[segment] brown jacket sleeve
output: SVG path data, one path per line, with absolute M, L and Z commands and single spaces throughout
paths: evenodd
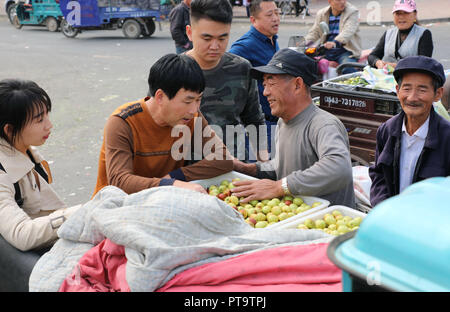
M 161 179 L 159 178 L 150 178 L 137 175 L 134 173 L 133 164 L 133 138 L 131 129 L 127 122 L 117 116 L 111 116 L 106 123 L 104 132 L 105 138 L 105 152 L 106 172 L 108 184 L 118 187 L 129 194 L 137 192 L 149 188 L 159 186 Z
M 200 179 L 205 179 L 215 177 L 233 170 L 233 158 L 220 138 L 215 133 L 211 127 L 209 126 L 207 121 L 200 112 L 198 116 L 202 118 L 202 149 L 204 153 L 204 159 L 201 160 L 191 165 L 182 167 L 181 169 L 187 181 L 190 181 Z

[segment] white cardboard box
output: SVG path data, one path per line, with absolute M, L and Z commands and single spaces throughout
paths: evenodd
M 301 197 L 305 203 L 309 205 L 310 206 L 315 202 L 321 202 L 322 204 L 310 209 L 303 212 L 295 215 L 289 218 L 271 225 L 269 226 L 272 228 L 284 228 L 285 225 L 292 222 L 296 222 L 296 220 L 298 220 L 319 212 L 325 209 L 329 206 L 330 202 L 324 199 L 316 197 L 308 196 L 304 196 L 298 195 L 295 197 Z
M 353 218 L 358 217 L 364 218 L 368 215 L 364 213 L 355 209 L 350 208 L 345 206 L 338 205 L 334 205 L 308 215 L 300 218 L 288 220 L 290 221 L 284 224 L 279 228 L 288 229 L 296 229 L 299 224 L 304 223 L 306 219 L 312 219 L 313 221 L 324 218 L 325 214 L 330 213 L 335 210 L 339 211 L 345 216 L 349 216 Z

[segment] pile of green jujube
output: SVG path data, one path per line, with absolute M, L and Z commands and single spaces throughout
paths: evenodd
M 365 86 L 369 84 L 364 78 L 360 77 L 353 77 L 348 79 L 340 81 L 339 82 L 343 84 L 357 86 Z
M 239 178 L 235 178 L 231 182 L 227 180 L 223 180 L 219 186 L 215 185 L 209 186 L 207 190 L 208 194 L 215 196 L 222 200 L 241 213 L 246 223 L 255 228 L 263 228 L 284 220 L 318 206 L 322 204 L 321 202 L 315 202 L 310 205 L 306 204 L 301 197 L 293 196 L 286 196 L 278 198 L 259 200 L 253 200 L 247 203 L 241 203 L 243 197 L 239 198 L 236 196 L 232 195 L 231 190 L 234 186 L 232 182 L 239 181 Z
M 301 223 L 296 227 L 299 229 L 314 229 L 321 230 L 328 234 L 333 235 L 339 235 L 344 234 L 351 231 L 357 230 L 363 219 L 361 217 L 357 217 L 353 218 L 349 216 L 344 216 L 339 210 L 335 210 L 330 213 L 325 214 L 322 219 L 313 220 L 310 218 L 306 219 L 303 223 Z

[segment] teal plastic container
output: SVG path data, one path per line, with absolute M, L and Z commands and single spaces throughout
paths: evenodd
M 396 291 L 450 291 L 450 178 L 436 177 L 411 185 L 401 194 L 384 201 L 375 207 L 362 222 L 358 231 L 336 237 L 330 244 L 328 250 L 328 258 L 343 270 L 343 291 L 385 290 Z

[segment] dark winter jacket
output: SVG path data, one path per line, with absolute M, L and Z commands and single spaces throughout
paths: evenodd
M 182 2 L 173 8 L 169 15 L 171 35 L 177 46 L 184 46 L 188 43 L 190 43 L 188 36 L 186 34 L 186 26 L 190 24 L 190 10 L 188 6 L 183 2 Z
M 400 169 L 400 157 L 403 119 L 405 114 L 402 112 L 380 126 L 377 132 L 377 142 L 375 160 L 375 164 L 369 168 L 369 172 L 372 182 L 370 200 L 373 207 L 380 202 L 399 193 Z M 423 149 L 417 161 L 413 177 L 413 183 L 429 178 L 439 176 L 445 177 L 450 175 L 450 123 L 435 112 L 432 107 L 430 114 L 429 128 Z

